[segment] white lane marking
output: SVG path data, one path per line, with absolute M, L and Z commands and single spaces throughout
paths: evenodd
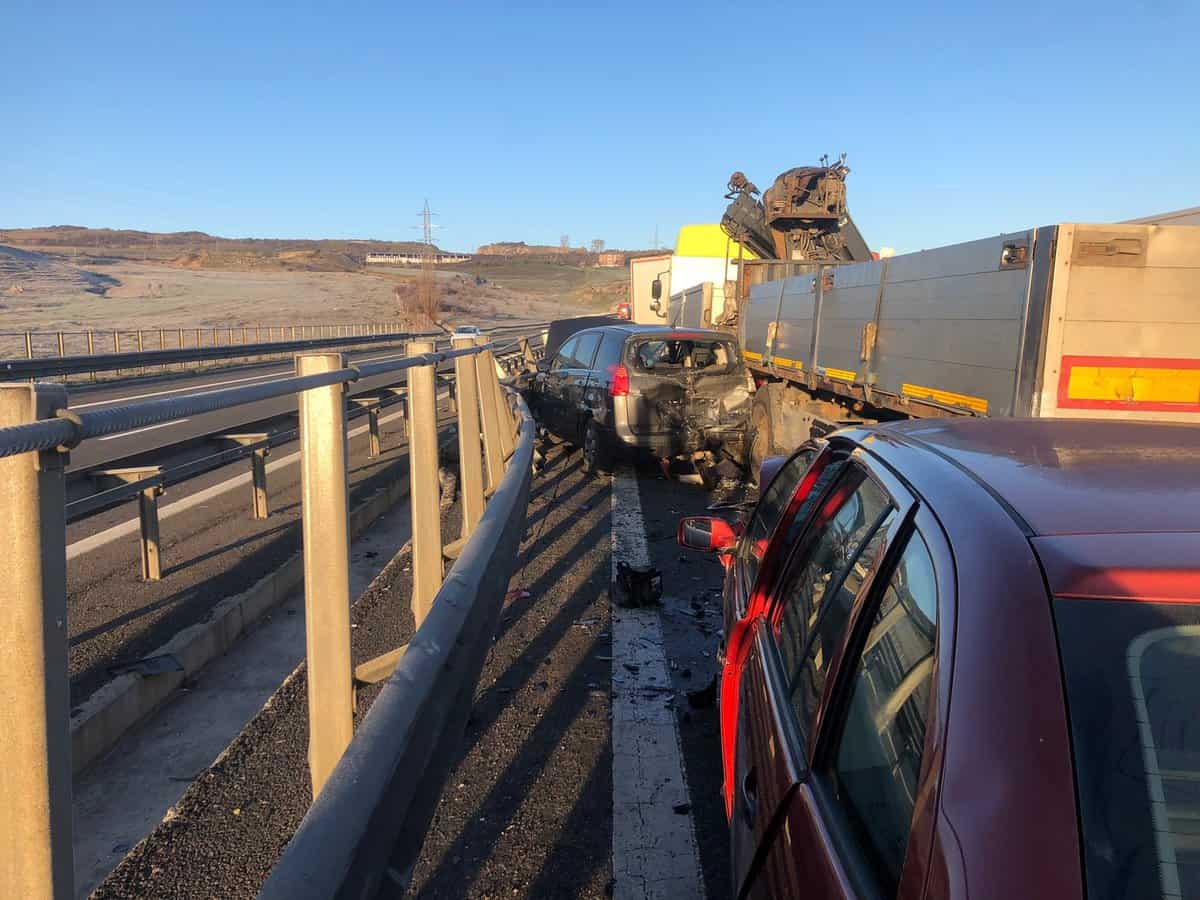
M 175 420 L 161 423 L 129 431 L 122 432 L 98 438 L 97 441 L 107 441 L 139 434 L 160 428 L 170 426 L 181 424 L 191 420 L 188 418 Z
M 208 501 L 237 487 L 247 484 L 251 481 L 251 473 L 244 473 L 159 508 L 160 521 Z M 68 562 L 124 536 L 139 533 L 140 524 L 138 519 L 130 519 L 89 536 L 80 539 L 68 545 L 66 555 Z M 300 460 L 301 452 L 297 451 L 267 464 L 266 471 L 270 473 Z M 363 425 L 348 431 L 348 439 L 367 432 L 370 425 Z M 397 412 L 380 418 L 381 425 L 403 416 L 404 412 Z
M 705 896 L 691 814 L 677 814 L 674 808 L 690 802 L 673 705 L 665 703 L 674 691 L 664 651 L 659 615 L 655 607 L 630 609 L 612 605 L 613 862 L 614 900 L 701 898 Z M 636 476 L 628 466 L 618 469 L 612 483 L 612 582 L 615 596 L 618 562 L 641 566 L 650 564 Z
M 71 409 L 78 410 L 92 407 L 117 404 L 135 400 L 186 392 L 255 380 L 280 380 L 284 378 L 294 377 L 294 373 L 268 373 L 259 375 L 202 384 L 179 388 L 146 393 L 118 398 L 114 398 L 82 404 L 71 404 Z

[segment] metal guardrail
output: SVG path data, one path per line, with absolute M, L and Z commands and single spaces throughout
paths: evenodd
M 6 687 L 0 714 L 7 763 L 0 771 L 0 800 L 6 812 L 5 840 L 0 841 L 0 879 L 9 894 L 26 898 L 73 897 L 71 763 L 70 758 L 64 459 L 68 449 L 85 439 L 298 392 L 309 717 L 309 757 L 314 797 L 318 797 L 351 742 L 355 671 L 351 670 L 346 385 L 364 376 L 407 371 L 413 574 L 412 606 L 420 641 L 359 667 L 359 680 L 381 680 L 398 663 L 400 672 L 428 677 L 433 641 L 452 625 L 446 623 L 478 608 L 490 610 L 510 571 L 529 479 L 532 427 L 526 411 L 516 414 L 499 383 L 492 343 L 485 336 L 453 338 L 454 349 L 437 353 L 430 341 L 411 341 L 407 358 L 348 367 L 343 353 L 317 352 L 296 357 L 297 376 L 271 383 L 140 402 L 80 414 L 68 410 L 65 387 L 42 383 L 0 384 L 0 545 L 7 550 L 6 577 L 0 581 L 0 683 Z M 464 534 L 457 546 L 442 547 L 437 472 L 436 365 L 454 360 Z M 445 559 L 457 558 L 448 587 L 443 585 Z M 475 686 L 458 683 L 467 703 Z M 499 504 L 487 519 L 485 497 Z M 498 519 L 503 519 L 505 535 L 495 537 Z M 494 543 L 508 555 L 484 552 Z
M 0 359 L 0 377 L 41 379 L 52 376 L 138 369 L 184 363 L 220 361 L 330 349 L 400 343 L 404 341 L 448 336 L 442 331 L 430 332 L 392 332 L 333 337 L 306 338 L 264 342 L 168 348 L 67 356 L 18 359 Z M 497 334 L 519 328 L 539 327 L 540 322 L 527 325 L 502 326 L 493 330 Z
M 439 591 L 430 612 L 413 637 L 322 792 L 311 807 L 259 895 L 264 900 L 320 900 L 375 897 L 384 889 L 397 896 L 408 886 L 397 882 L 397 873 L 411 873 L 465 731 L 479 677 L 498 622 L 523 530 L 522 523 L 530 489 L 535 424 L 519 400 L 522 421 L 514 456 L 482 519 Z
M 185 349 L 190 343 L 193 348 L 208 346 L 262 344 L 276 342 L 306 340 L 329 338 L 351 338 L 356 336 L 405 333 L 399 322 L 329 323 L 300 325 L 246 324 L 226 324 L 195 327 L 121 328 L 49 331 L 0 331 L 0 358 L 16 359 L 22 355 L 26 360 L 117 354 L 124 352 L 145 352 L 149 350 Z

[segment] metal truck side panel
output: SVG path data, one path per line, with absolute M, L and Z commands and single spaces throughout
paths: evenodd
M 1041 381 L 1040 414 L 1068 417 L 1093 417 L 1200 422 L 1200 228 L 1183 226 L 1061 224 L 1048 323 L 1045 367 Z
M 1030 274 L 1014 390 L 1013 416 L 1038 416 L 1041 393 L 1041 377 L 1045 362 L 1047 329 L 1058 226 L 1044 226 L 1034 230 L 1034 246 L 1031 252 Z
M 829 377 L 841 381 L 869 383 L 864 357 L 864 327 L 874 321 L 881 276 L 884 266 L 883 262 L 871 261 L 826 270 L 816 365 Z
M 1002 269 L 1002 255 L 1006 246 L 1032 247 L 1032 232 L 1019 232 L 890 259 L 878 326 L 874 386 L 889 393 L 915 395 L 922 388 L 948 392 L 973 398 L 970 404 L 978 413 L 984 400 L 988 415 L 1012 415 L 1013 392 L 1029 274 L 1024 264 Z
M 777 286 L 770 293 L 775 301 L 779 312 L 779 318 L 775 328 L 774 340 L 771 346 L 771 360 L 776 370 L 788 371 L 797 374 L 809 371 L 811 367 L 812 332 L 815 296 L 813 276 L 801 276 L 783 281 L 784 289 L 783 303 L 780 307 Z

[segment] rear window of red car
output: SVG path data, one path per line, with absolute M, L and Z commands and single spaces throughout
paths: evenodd
M 1200 897 L 1200 604 L 1058 598 L 1054 607 L 1067 693 L 1088 898 Z

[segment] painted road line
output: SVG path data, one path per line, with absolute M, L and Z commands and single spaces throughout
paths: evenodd
M 181 424 L 191 420 L 188 418 L 170 421 L 148 426 L 141 428 L 97 438 L 98 441 L 107 441 L 120 438 L 124 438 L 165 427 Z
M 249 483 L 252 476 L 247 472 L 211 486 L 177 501 L 160 507 L 159 514 L 160 521 L 204 503 L 233 489 Z M 140 520 L 131 519 L 80 539 L 68 545 L 66 556 L 69 561 L 106 545 L 124 536 L 140 533 Z M 301 452 L 297 451 L 268 463 L 266 469 L 269 473 L 295 463 L 300 459 Z M 367 432 L 370 425 L 362 425 L 349 431 L 347 435 L 349 439 Z M 404 412 L 397 412 L 380 418 L 381 425 L 404 416 Z
M 77 410 L 100 406 L 119 404 L 131 401 L 173 394 L 199 391 L 206 388 L 212 388 L 249 381 L 264 380 L 281 380 L 285 378 L 294 377 L 294 373 L 289 372 L 282 375 L 278 373 L 268 373 L 252 376 L 178 388 L 108 399 L 82 404 L 71 404 L 70 409 Z
M 687 786 L 674 707 L 666 702 L 674 693 L 664 650 L 659 614 L 654 607 L 631 609 L 614 605 L 612 611 L 613 876 L 615 900 L 650 898 L 681 900 L 705 897 Z M 615 596 L 619 561 L 640 567 L 650 564 L 636 476 L 627 465 L 616 472 L 612 485 L 612 589 L 609 596 Z

